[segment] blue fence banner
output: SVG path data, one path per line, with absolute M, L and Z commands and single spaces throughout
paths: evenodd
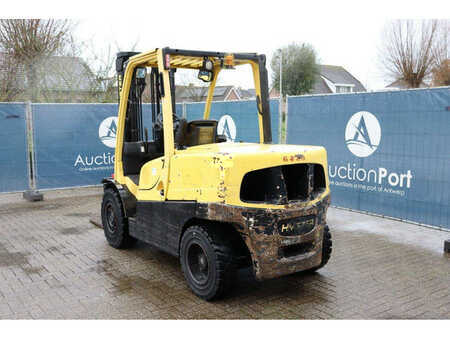
M 27 189 L 29 181 L 27 154 L 26 127 L 26 103 L 0 103 L 0 192 L 6 192 L 23 191 Z
M 259 131 L 257 106 L 255 100 L 247 101 L 229 101 L 213 102 L 211 107 L 210 118 L 218 120 L 218 133 L 226 136 L 228 141 L 243 142 L 259 142 Z M 273 143 L 279 143 L 279 100 L 270 100 L 271 119 L 272 137 Z M 186 104 L 186 113 L 188 121 L 202 119 L 205 105 L 204 101 L 199 103 L 190 103 Z
M 328 154 L 328 168 L 333 205 L 354 209 L 435 226 L 450 229 L 450 87 L 397 91 L 311 96 L 288 97 L 287 144 L 307 144 L 325 146 Z
M 32 104 L 37 188 L 42 189 L 47 189 L 80 186 L 95 185 L 100 184 L 102 178 L 111 176 L 114 168 L 114 156 L 117 119 L 117 104 Z
M 35 159 L 37 189 L 48 189 L 95 185 L 100 184 L 102 178 L 111 176 L 114 169 L 114 157 L 118 108 L 118 104 L 32 104 L 33 123 L 34 131 Z M 143 104 L 143 125 L 148 128 L 149 137 L 152 137 L 151 104 Z M 182 104 L 176 104 L 177 115 L 182 116 Z

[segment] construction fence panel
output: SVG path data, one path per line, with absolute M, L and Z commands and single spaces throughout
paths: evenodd
M 29 182 L 26 128 L 26 109 L 27 107 L 25 103 L 0 103 L 0 192 L 14 192 L 27 190 Z
M 111 176 L 114 168 L 114 155 L 117 118 L 117 104 L 32 104 L 34 133 L 36 180 L 37 189 L 48 189 L 95 185 L 100 184 L 102 178 Z
M 328 155 L 328 169 L 333 205 L 349 208 L 439 227 L 450 229 L 450 86 L 430 89 L 331 95 L 288 97 L 287 130 L 287 144 L 298 144 L 320 145 L 326 148 Z
M 213 102 L 211 106 L 210 117 L 212 119 L 218 120 L 218 133 L 226 136 L 229 141 L 238 142 L 259 142 L 259 135 L 258 114 L 256 100 L 249 100 L 247 101 L 227 101 Z M 273 143 L 279 143 L 279 100 L 270 100 L 271 121 L 272 137 Z M 189 121 L 203 119 L 205 105 L 204 101 L 197 103 L 186 103 L 186 116 Z
M 103 178 L 110 177 L 114 169 L 114 157 L 118 108 L 118 104 L 32 104 L 32 110 L 34 133 L 36 180 L 38 189 L 49 189 L 96 185 L 100 184 Z M 152 137 L 152 120 L 150 104 L 143 104 L 143 126 L 147 128 L 150 140 Z M 177 103 L 176 108 L 177 114 L 182 115 L 182 105 Z

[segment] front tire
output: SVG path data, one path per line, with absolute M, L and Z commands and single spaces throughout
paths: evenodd
M 224 234 L 219 232 L 215 225 L 209 226 L 193 226 L 188 228 L 183 235 L 180 247 L 180 260 L 183 273 L 188 284 L 194 293 L 199 297 L 205 300 L 212 300 L 221 296 L 228 290 L 232 282 L 233 270 L 233 257 L 231 247 L 227 242 Z
M 129 235 L 128 226 L 128 220 L 125 216 L 119 194 L 114 189 L 106 189 L 104 193 L 101 210 L 102 223 L 106 239 L 111 246 L 118 249 L 122 249 L 131 247 L 135 243 L 135 239 Z

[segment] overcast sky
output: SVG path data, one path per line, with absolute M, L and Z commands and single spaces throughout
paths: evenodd
M 429 0 L 425 1 L 361 1 L 293 1 L 275 0 L 243 1 L 230 0 L 212 1 L 128 1 L 95 1 L 78 0 L 74 6 L 60 1 L 48 4 L 46 0 L 24 7 L 13 8 L 10 15 L 26 15 L 36 17 L 54 16 L 63 17 L 69 16 L 79 21 L 75 34 L 82 40 L 91 40 L 96 49 L 101 50 L 111 44 L 127 50 L 137 42 L 137 50 L 144 51 L 159 47 L 169 46 L 173 48 L 196 49 L 220 51 L 265 53 L 268 57 L 269 65 L 273 51 L 292 42 L 306 42 L 312 44 L 318 53 L 320 63 L 343 66 L 363 83 L 368 89 L 374 90 L 383 88 L 388 82 L 378 64 L 377 49 L 379 45 L 383 26 L 388 19 L 401 18 L 448 17 L 449 9 L 448 1 Z M 249 70 L 243 74 L 233 70 L 222 82 L 239 85 L 246 88 L 253 87 L 252 79 Z
M 173 48 L 195 49 L 219 51 L 250 52 L 266 53 L 269 63 L 274 50 L 291 42 L 307 42 L 312 44 L 318 53 L 320 64 L 342 65 L 370 89 L 382 88 L 385 82 L 377 65 L 377 46 L 384 21 L 376 18 L 354 18 L 350 20 L 339 17 L 333 17 L 285 15 L 286 22 L 281 25 L 271 24 L 269 20 L 265 20 L 258 26 L 251 20 L 236 13 L 236 18 L 231 21 L 222 17 L 213 20 L 220 25 L 212 29 L 202 22 L 195 22 L 196 13 L 192 22 L 178 23 L 174 22 L 168 25 L 162 34 L 163 25 L 162 20 L 153 21 L 151 15 L 143 19 L 129 18 L 80 19 L 76 33 L 82 39 L 93 39 L 96 48 L 105 48 L 109 43 L 116 44 L 122 49 L 129 49 L 137 42 L 137 50 L 143 51 L 158 47 L 169 46 Z M 227 77 L 223 81 L 230 85 L 234 81 L 246 88 L 253 87 L 251 74 L 249 69 L 242 74 L 237 71 L 227 71 Z M 201 14 L 197 14 L 200 21 Z

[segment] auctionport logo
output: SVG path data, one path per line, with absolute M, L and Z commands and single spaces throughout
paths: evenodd
M 104 120 L 100 124 L 98 132 L 100 140 L 101 140 L 104 145 L 110 148 L 115 148 L 116 144 L 117 119 L 117 117 L 109 117 Z
M 380 125 L 376 117 L 368 111 L 361 111 L 354 114 L 350 119 L 347 124 L 345 132 L 345 141 L 349 151 L 358 157 L 367 157 L 373 154 L 379 146 L 381 138 L 381 130 Z
M 218 124 L 217 130 L 218 135 L 223 135 L 227 138 L 227 142 L 234 142 L 236 138 L 236 126 L 234 121 L 231 116 L 227 115 L 224 115 L 219 119 Z

